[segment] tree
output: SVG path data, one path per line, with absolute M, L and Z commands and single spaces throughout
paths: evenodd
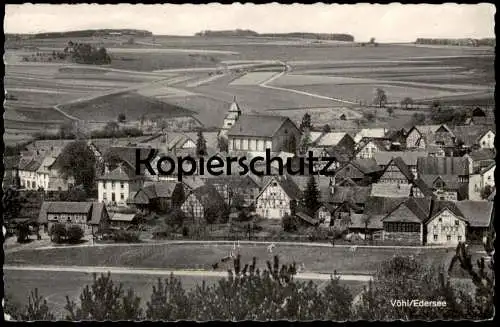
M 30 233 L 29 227 L 27 223 L 21 223 L 17 224 L 17 242 L 20 243 L 25 243 L 29 241 L 29 237 Z
M 83 188 L 81 187 L 74 187 L 70 189 L 65 193 L 60 193 L 60 201 L 81 202 L 83 202 L 87 200 L 87 194 Z
M 28 298 L 28 303 L 23 310 L 19 315 L 20 320 L 31 321 L 50 321 L 55 320 L 55 316 L 50 312 L 47 304 L 47 300 L 43 297 L 39 295 L 38 290 L 36 287 L 33 292 L 32 290 Z
M 141 318 L 142 314 L 142 310 L 140 307 L 140 298 L 136 296 L 131 288 L 125 294 L 122 284 L 114 285 L 109 272 L 107 275 L 101 274 L 99 279 L 95 273 L 93 274 L 94 284 L 85 286 L 80 296 L 79 306 L 66 295 L 66 304 L 65 309 L 68 311 L 67 320 L 96 320 L 100 321 L 111 320 L 137 320 Z
M 107 123 L 105 127 L 105 131 L 109 132 L 112 134 L 110 135 L 115 135 L 119 130 L 120 127 L 118 123 L 114 121 L 111 121 Z
M 203 135 L 202 131 L 198 131 L 197 137 L 196 150 L 196 154 L 199 156 L 203 156 L 207 155 L 207 150 L 206 141 Z
M 245 200 L 243 196 L 239 193 L 236 193 L 231 196 L 230 203 L 231 207 L 234 208 L 239 211 L 243 209 L 245 204 Z
M 488 199 L 488 197 L 492 194 L 493 190 L 493 189 L 490 185 L 486 185 L 481 191 L 481 197 L 483 200 Z
M 315 177 L 311 175 L 309 178 L 304 194 L 304 198 L 303 200 L 304 206 L 308 212 L 309 215 L 313 216 L 319 205 L 320 204 L 319 199 L 320 194 L 317 185 Z
M 379 88 L 376 89 L 376 94 L 374 100 L 374 104 L 379 105 L 377 106 L 382 107 L 386 105 L 388 100 L 387 97 L 386 93 L 383 89 Z
M 217 140 L 218 140 L 218 147 L 219 151 L 224 152 L 228 152 L 228 142 L 227 138 L 223 137 L 224 136 L 219 136 Z
M 67 123 L 63 123 L 60 127 L 58 133 L 59 138 L 64 139 L 74 139 L 76 136 L 75 127 L 72 122 L 65 122 Z
M 185 214 L 181 209 L 177 208 L 174 208 L 168 215 L 166 221 L 167 224 L 173 226 L 178 225 L 176 226 L 181 226 L 183 223 L 185 219 Z
M 84 232 L 80 226 L 76 225 L 73 225 L 68 227 L 66 233 L 67 239 L 69 243 L 76 243 L 80 241 L 84 235 Z
M 330 133 L 331 131 L 331 127 L 327 124 L 326 123 L 323 127 L 322 132 L 325 133 Z
M 126 120 L 126 115 L 124 113 L 120 113 L 118 116 L 118 117 L 117 121 L 121 123 L 125 122 Z
M 305 129 L 302 135 L 299 146 L 299 153 L 301 154 L 305 154 L 308 150 L 310 147 L 312 143 L 311 134 L 309 129 Z
M 18 217 L 20 212 L 21 198 L 20 193 L 17 188 L 9 187 L 4 193 L 2 198 L 3 212 L 3 216 L 5 220 Z
M 301 132 L 302 132 L 307 129 L 307 130 L 311 130 L 312 128 L 311 118 L 310 114 L 306 112 L 303 117 L 299 128 Z
M 172 274 L 171 274 L 169 278 L 163 281 L 159 278 L 156 286 L 154 286 L 150 300 L 146 304 L 147 307 L 146 312 L 146 318 L 153 320 L 164 320 L 169 321 L 182 320 L 186 320 L 190 318 L 192 308 L 190 304 L 190 298 L 182 286 L 181 281 Z
M 414 102 L 412 98 L 408 97 L 406 97 L 402 100 L 401 101 L 401 105 L 405 107 L 405 109 L 408 109 L 409 106 L 413 105 Z
M 384 261 L 373 277 L 373 281 L 365 288 L 355 306 L 357 313 L 358 319 L 365 319 L 386 321 L 391 320 L 403 320 L 468 319 L 472 318 L 469 306 L 471 299 L 468 295 L 455 291 L 446 277 L 446 273 L 435 268 L 424 265 L 417 259 L 412 256 L 396 256 L 388 260 Z M 402 299 L 416 299 L 438 301 L 446 301 L 446 307 L 420 307 L 416 311 L 414 307 L 391 305 L 390 301 L 395 301 Z
M 369 44 L 370 43 L 371 44 L 375 44 L 375 37 L 371 37 L 370 40 Z
M 368 112 L 366 113 L 367 112 L 363 113 L 364 118 L 369 122 L 374 122 L 376 118 L 376 115 L 372 112 Z
M 425 114 L 421 113 L 414 113 L 412 116 L 412 124 L 417 125 L 423 124 L 425 122 L 426 118 Z
M 57 164 L 62 177 L 65 178 L 74 177 L 77 186 L 82 184 L 88 195 L 92 192 L 94 186 L 96 171 L 96 159 L 93 152 L 89 147 L 85 141 L 75 141 L 64 147 L 58 159 Z
M 387 112 L 390 117 L 392 117 L 392 116 L 394 113 L 394 109 L 391 107 L 387 107 Z

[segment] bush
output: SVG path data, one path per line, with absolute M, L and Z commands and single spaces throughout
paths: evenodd
M 66 232 L 67 241 L 70 243 L 76 243 L 81 240 L 84 235 L 84 231 L 83 230 L 80 226 L 74 225 L 70 226 L 69 226 Z
M 190 235 L 190 231 L 188 227 L 186 226 L 185 225 L 182 229 L 182 234 L 185 238 L 186 237 Z
M 29 241 L 29 237 L 30 233 L 28 224 L 22 223 L 17 225 L 17 242 L 20 243 L 25 243 Z
M 298 230 L 298 225 L 294 217 L 290 215 L 285 215 L 282 219 L 283 229 L 284 231 L 289 232 L 293 232 Z
M 116 242 L 121 242 L 132 243 L 139 242 L 140 240 L 138 235 L 136 232 L 120 230 L 117 230 L 113 232 L 112 236 L 112 240 Z
M 51 240 L 56 243 L 60 243 L 65 241 L 66 237 L 66 228 L 64 224 L 58 223 L 54 223 L 56 224 L 53 224 L 49 232 L 51 237 Z

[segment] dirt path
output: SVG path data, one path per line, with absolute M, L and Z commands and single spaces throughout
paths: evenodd
M 115 267 L 103 267 L 81 266 L 39 266 L 25 265 L 21 266 L 13 265 L 4 265 L 3 270 L 20 271 L 43 271 L 72 272 L 95 273 L 105 273 L 109 272 L 113 274 L 124 274 L 169 276 L 171 274 L 180 276 L 201 277 L 227 277 L 228 272 L 224 271 L 190 270 L 176 270 L 141 268 Z M 306 280 L 329 280 L 332 276 L 329 274 L 316 273 L 308 272 L 297 273 L 294 278 Z M 353 281 L 368 282 L 373 278 L 369 275 L 364 275 L 346 274 L 344 275 L 338 275 L 340 280 L 349 281 Z

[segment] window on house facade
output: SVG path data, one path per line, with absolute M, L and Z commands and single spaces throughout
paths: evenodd
M 107 184 L 108 183 L 104 182 L 101 184 L 103 185 L 103 189 L 106 189 L 107 188 Z
M 462 236 L 460 235 L 457 236 L 458 241 L 461 241 L 462 240 Z
M 459 220 L 455 220 L 455 225 L 458 226 L 459 224 Z
M 124 193 L 120 193 L 120 199 L 123 200 L 124 200 Z
M 438 236 L 439 235 L 435 234 L 433 236 L 434 241 L 437 241 L 438 240 Z
M 120 182 L 120 185 L 121 189 L 124 189 L 124 185 L 125 187 L 124 182 Z
M 447 241 L 451 241 L 451 235 L 447 235 Z
M 441 217 L 437 220 L 441 223 L 442 222 L 442 218 Z
M 111 187 L 114 188 L 115 188 L 115 182 L 112 182 Z

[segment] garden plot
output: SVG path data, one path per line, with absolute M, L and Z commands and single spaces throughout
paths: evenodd
M 233 81 L 228 85 L 232 86 L 251 86 L 258 85 L 266 81 L 278 73 L 274 72 L 249 72 L 251 73 L 247 73 L 241 77 Z

